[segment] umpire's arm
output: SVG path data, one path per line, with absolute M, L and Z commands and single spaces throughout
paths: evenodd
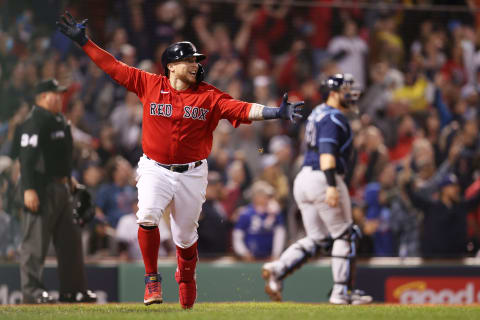
M 40 202 L 38 195 L 35 189 L 36 186 L 35 181 L 35 170 L 37 162 L 41 158 L 40 145 L 40 130 L 31 117 L 22 126 L 18 143 L 20 144 L 19 153 L 20 168 L 21 172 L 22 185 L 24 189 L 24 204 L 30 211 L 35 212 L 38 210 Z

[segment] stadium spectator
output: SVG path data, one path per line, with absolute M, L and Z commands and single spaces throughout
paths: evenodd
M 280 208 L 277 202 L 271 198 L 275 195 L 274 187 L 263 181 L 256 181 L 250 189 L 252 201 L 240 214 L 234 228 L 233 235 L 233 247 L 236 254 L 242 259 L 246 261 L 251 261 L 258 259 L 274 258 L 280 255 L 285 245 L 286 231 L 284 224 L 284 220 L 280 212 Z
M 132 205 L 136 198 L 136 193 L 135 189 L 132 185 L 133 181 L 133 174 L 131 165 L 125 159 L 120 156 L 116 156 L 107 163 L 106 172 L 108 182 L 104 184 L 100 187 L 96 196 L 97 213 L 96 215 L 99 220 L 108 222 L 108 225 L 115 229 L 121 217 L 131 212 L 132 208 Z
M 459 257 L 466 253 L 467 247 L 467 241 L 466 233 L 467 221 L 466 217 L 469 210 L 476 208 L 480 202 L 480 192 L 468 200 L 463 200 L 456 175 L 450 174 L 445 176 L 439 186 L 440 190 L 439 200 L 434 200 L 426 198 L 425 196 L 414 191 L 411 182 L 406 184 L 406 191 L 414 206 L 420 209 L 424 213 L 423 226 L 423 230 L 421 242 L 422 255 L 425 257 Z
M 226 214 L 226 217 L 230 220 L 235 220 L 236 212 L 238 208 L 244 206 L 246 202 L 244 195 L 244 191 L 248 185 L 247 182 L 247 176 L 244 162 L 237 160 L 232 162 L 229 166 L 227 170 L 227 179 L 226 183 L 224 187 L 223 198 L 221 201 Z
M 116 106 L 110 116 L 110 122 L 115 132 L 116 142 L 125 158 L 132 164 L 136 163 L 138 158 L 143 154 L 138 149 L 140 148 L 141 134 L 142 106 L 137 96 L 133 92 L 128 92 L 123 102 Z
M 383 169 L 380 174 L 377 182 L 372 182 L 367 185 L 365 191 L 366 213 L 366 218 L 364 230 L 369 230 L 365 233 L 372 235 L 373 239 L 374 253 L 375 256 L 391 256 L 395 255 L 396 247 L 394 236 L 391 225 L 392 214 L 390 206 L 392 190 L 395 184 L 395 166 L 392 164 L 388 164 Z
M 332 38 L 328 45 L 328 52 L 336 62 L 341 73 L 351 73 L 356 80 L 360 89 L 364 89 L 366 82 L 366 78 L 365 61 L 368 50 L 368 47 L 364 40 L 358 36 L 358 28 L 357 24 L 354 20 L 348 19 L 350 20 L 344 21 L 343 34 Z
M 389 161 L 388 151 L 383 142 L 383 138 L 380 131 L 375 126 L 369 126 L 363 130 L 356 139 L 356 146 L 359 153 L 359 157 L 355 169 L 352 184 L 355 188 L 361 188 L 364 184 L 376 181 L 378 180 L 380 174 Z
M 198 248 L 200 257 L 204 257 L 211 258 L 225 255 L 230 251 L 231 243 L 230 238 L 231 234 L 232 224 L 220 201 L 222 200 L 224 192 L 224 187 L 219 173 L 211 170 L 208 174 L 208 183 L 206 191 L 206 200 L 202 206 L 202 210 L 200 214 L 198 233 L 199 237 Z
M 288 200 L 290 188 L 288 178 L 283 172 L 280 166 L 279 160 L 277 156 L 272 154 L 265 154 L 262 158 L 262 164 L 263 170 L 260 175 L 259 178 L 264 181 L 271 185 L 274 189 L 274 193 L 275 199 L 280 205 L 282 210 L 286 208 L 286 203 Z

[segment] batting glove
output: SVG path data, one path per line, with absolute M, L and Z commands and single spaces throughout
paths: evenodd
M 297 118 L 302 118 L 302 115 L 300 113 L 302 109 L 301 107 L 304 105 L 304 101 L 297 102 L 293 103 L 288 102 L 288 93 L 285 93 L 282 102 L 278 111 L 278 118 L 294 121 L 296 117 Z
M 86 26 L 89 19 L 85 19 L 79 23 L 72 17 L 67 10 L 64 15 L 60 16 L 62 21 L 57 21 L 56 23 L 58 30 L 81 46 L 85 45 L 87 43 L 88 39 L 86 35 Z
M 298 112 L 300 112 L 304 103 L 303 101 L 299 102 L 293 103 L 288 102 L 288 95 L 289 94 L 285 93 L 281 104 L 279 108 L 267 107 L 265 106 L 262 111 L 262 115 L 264 120 L 273 119 L 283 119 L 288 120 L 295 121 L 295 118 L 302 118 L 302 115 Z

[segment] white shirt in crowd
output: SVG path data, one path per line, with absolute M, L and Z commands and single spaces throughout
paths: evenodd
M 357 36 L 355 37 L 347 37 L 342 35 L 333 38 L 330 42 L 327 49 L 330 54 L 335 55 L 342 51 L 346 52 L 345 56 L 336 63 L 342 73 L 351 73 L 362 90 L 365 88 L 365 58 L 368 51 L 368 47 L 364 40 Z

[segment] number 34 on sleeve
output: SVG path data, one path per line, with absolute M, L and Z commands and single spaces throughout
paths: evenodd
M 24 133 L 21 137 L 21 141 L 20 143 L 21 147 L 28 147 L 29 145 L 33 147 L 37 147 L 38 143 L 38 135 L 36 134 L 34 134 L 30 136 L 28 134 Z

